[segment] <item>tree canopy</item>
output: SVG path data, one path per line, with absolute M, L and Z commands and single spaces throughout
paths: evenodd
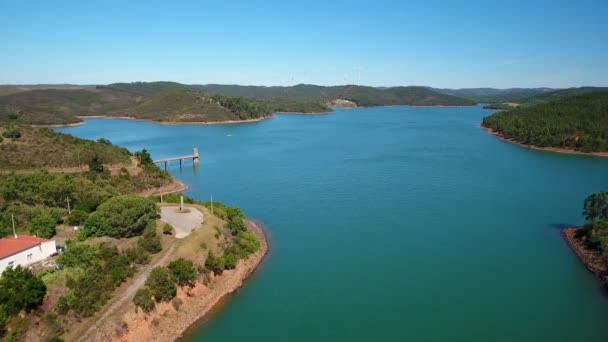
M 604 91 L 561 98 L 552 102 L 528 106 L 522 106 L 496 113 L 483 119 L 483 125 L 494 130 L 507 139 L 512 139 L 520 143 L 542 147 L 555 147 L 579 150 L 587 152 L 608 151 L 608 92 Z
M 2 274 L 0 278 L 0 306 L 4 307 L 7 315 L 14 315 L 23 310 L 27 312 L 31 311 L 42 304 L 44 296 L 46 292 L 46 287 L 42 281 L 33 275 L 31 271 L 20 266 L 14 268 L 7 268 Z
M 87 220 L 84 227 L 84 234 L 87 236 L 107 236 L 120 238 L 123 237 L 130 237 L 142 234 L 148 224 L 148 221 L 155 218 L 158 214 L 159 210 L 155 203 L 148 199 L 132 195 L 122 195 L 110 199 L 101 204 L 96 211 L 91 214 Z

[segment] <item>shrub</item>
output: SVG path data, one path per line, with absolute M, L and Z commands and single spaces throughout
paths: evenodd
M 196 278 L 197 272 L 192 261 L 180 258 L 169 263 L 168 268 L 176 282 L 180 286 L 192 286 Z
M 67 244 L 65 251 L 60 255 L 57 261 L 61 266 L 70 267 L 79 267 L 84 268 L 92 266 L 98 262 L 98 249 L 92 246 L 87 245 L 82 243 L 72 243 Z
M 85 224 L 86 236 L 107 236 L 119 238 L 139 235 L 144 231 L 150 220 L 155 218 L 158 214 L 159 210 L 155 203 L 147 199 L 131 195 L 125 195 L 112 198 L 101 204 L 94 213 L 90 215 Z
M 42 303 L 46 291 L 46 287 L 42 281 L 33 275 L 30 270 L 18 266 L 15 268 L 7 268 L 2 274 L 0 278 L 0 306 L 4 306 L 7 314 L 12 315 L 16 314 L 23 310 L 30 312 Z
M 149 263 L 149 256 L 148 252 L 139 246 L 135 248 L 126 249 L 125 254 L 129 260 L 129 261 L 140 265 L 144 265 Z
M 168 301 L 175 297 L 177 288 L 173 278 L 170 271 L 165 267 L 155 267 L 152 271 L 146 281 L 146 285 L 150 288 L 152 295 L 157 302 Z
M 67 218 L 66 223 L 70 225 L 76 226 L 77 225 L 81 225 L 85 223 L 89 215 L 86 211 L 80 210 L 75 210 L 71 212 Z
M 86 197 L 84 198 L 78 202 L 75 209 L 89 213 L 90 213 L 96 210 L 97 208 L 101 203 L 101 202 L 98 198 L 90 197 Z
M 110 142 L 108 139 L 103 138 L 99 138 L 97 141 L 97 142 L 105 145 L 112 146 L 111 140 Z
M 156 223 L 154 220 L 150 220 L 146 229 L 142 237 L 138 241 L 138 246 L 144 250 L 150 253 L 155 254 L 161 251 L 162 247 L 158 236 L 156 232 Z
M 221 257 L 224 261 L 224 268 L 227 269 L 234 269 L 236 266 L 238 260 L 236 256 L 233 254 L 225 254 Z
M 57 305 L 57 312 L 62 315 L 64 315 L 68 313 L 69 311 L 69 305 L 66 297 L 64 296 L 62 296 L 58 298 Z
M 220 276 L 223 272 L 225 266 L 224 263 L 224 259 L 220 257 L 217 257 L 211 252 L 210 251 L 205 262 L 205 267 L 210 270 L 215 274 Z
M 21 134 L 20 129 L 14 126 L 9 126 L 3 133 L 4 138 L 17 139 L 21 137 Z
M 88 164 L 89 166 L 89 171 L 95 173 L 100 173 L 104 172 L 104 168 L 102 159 L 99 155 L 95 154 L 91 159 Z
M 1 337 L 1 333 L 4 331 L 6 323 L 7 323 L 10 317 L 9 313 L 8 315 L 8 310 L 6 306 L 6 305 L 1 304 L 3 305 L 0 305 L 0 335 Z
M 152 297 L 152 293 L 148 287 L 145 287 L 138 290 L 135 295 L 133 299 L 134 304 L 145 312 L 151 312 L 155 307 L 155 303 Z
M 30 224 L 30 232 L 34 235 L 44 238 L 49 238 L 53 237 L 56 233 L 56 225 L 57 221 L 50 212 L 45 212 L 38 215 L 33 218 Z
M 172 235 L 173 233 L 173 227 L 171 225 L 167 224 L 165 224 L 163 228 L 163 234 L 168 235 Z

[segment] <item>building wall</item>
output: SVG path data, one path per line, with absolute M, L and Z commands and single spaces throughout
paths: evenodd
M 55 241 L 51 240 L 51 241 L 44 242 L 39 245 L 30 248 L 0 260 L 0 273 L 4 271 L 9 266 L 12 261 L 13 263 L 13 267 L 20 265 L 26 267 L 33 263 L 43 260 L 56 253 L 56 245 Z

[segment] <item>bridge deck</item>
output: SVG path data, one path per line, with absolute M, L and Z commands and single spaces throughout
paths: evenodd
M 153 162 L 155 163 L 159 163 L 173 161 L 179 160 L 190 159 L 198 158 L 198 156 L 192 155 L 185 155 L 187 156 L 183 156 L 167 158 L 155 160 Z

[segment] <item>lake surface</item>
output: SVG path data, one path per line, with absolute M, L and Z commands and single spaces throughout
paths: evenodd
M 201 151 L 200 167 L 195 171 L 189 161 L 181 171 L 177 162 L 170 166 L 171 174 L 191 186 L 188 195 L 200 200 L 214 199 L 243 208 L 248 216 L 265 224 L 272 249 L 260 268 L 243 289 L 229 299 L 220 312 L 189 338 L 193 341 L 604 341 L 608 324 L 608 295 L 564 243 L 558 229 L 564 225 L 582 224 L 582 201 L 590 193 L 608 189 L 608 159 L 565 155 L 529 150 L 505 143 L 476 127 L 483 117 L 492 113 L 479 107 L 459 108 L 426 108 L 398 107 L 340 110 L 331 115 L 297 116 L 278 115 L 275 119 L 250 124 L 203 126 L 163 126 L 149 123 L 119 120 L 89 119 L 85 125 L 57 130 L 88 139 L 106 138 L 133 151 L 146 147 L 154 158 L 190 154 L 194 146 Z

